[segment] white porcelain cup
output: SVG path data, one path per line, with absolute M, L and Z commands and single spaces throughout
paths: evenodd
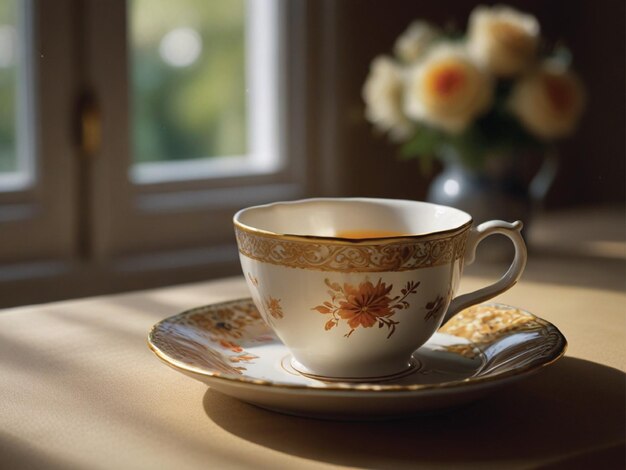
M 522 274 L 527 258 L 526 246 L 520 233 L 522 222 L 489 221 L 473 228 L 471 215 L 454 208 L 416 201 L 356 198 L 335 198 L 282 202 L 243 209 L 233 216 L 242 269 L 259 312 L 292 354 L 292 366 L 302 373 L 327 379 L 380 380 L 402 374 L 413 368 L 412 353 L 429 339 L 442 323 L 463 309 L 496 296 L 514 285 Z M 503 234 L 511 240 L 515 248 L 514 261 L 502 278 L 493 284 L 473 292 L 455 297 L 464 265 L 473 262 L 476 248 L 480 241 L 491 234 Z

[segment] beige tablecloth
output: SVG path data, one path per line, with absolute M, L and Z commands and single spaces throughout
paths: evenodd
M 557 325 L 571 344 L 565 358 L 541 372 L 472 406 L 444 414 L 377 423 L 337 422 L 292 417 L 266 411 L 219 394 L 161 364 L 146 347 L 146 335 L 152 325 L 160 319 L 197 305 L 247 296 L 242 278 L 236 278 L 145 292 L 72 301 L 0 311 L 0 467 L 5 468 L 262 468 L 331 468 L 337 466 L 387 468 L 458 468 L 461 464 L 479 468 L 524 468 L 545 465 L 568 468 L 573 464 L 598 468 L 623 468 L 625 430 L 624 389 L 625 327 L 624 262 L 555 255 L 549 257 L 538 248 L 521 283 L 498 300 L 529 310 Z M 463 291 L 481 286 L 495 273 L 484 269 L 464 280 Z

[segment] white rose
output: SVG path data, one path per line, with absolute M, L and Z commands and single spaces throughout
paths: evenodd
M 413 129 L 413 125 L 407 118 L 403 111 L 402 100 L 405 85 L 402 68 L 389 57 L 379 56 L 372 63 L 370 73 L 363 87 L 363 95 L 366 105 L 366 117 L 379 129 L 388 133 L 393 140 L 404 140 L 409 137 Z
M 547 60 L 534 70 L 521 78 L 517 81 L 511 93 L 509 107 L 512 113 L 519 118 L 522 123 L 531 132 L 542 139 L 552 139 L 566 136 L 573 131 L 583 111 L 585 100 L 584 88 L 579 79 L 563 64 L 554 60 Z
M 468 35 L 468 48 L 473 57 L 480 63 L 497 76 L 512 76 L 520 73 L 531 64 L 535 57 L 539 41 L 540 27 L 538 21 L 534 16 L 521 13 L 509 7 L 499 5 L 492 7 L 479 6 L 474 9 L 469 18 Z
M 415 62 L 424 54 L 427 49 L 440 35 L 439 31 L 423 21 L 414 21 L 407 29 L 397 40 L 394 46 L 394 54 L 403 61 L 407 63 Z
M 476 116 L 487 110 L 493 98 L 493 86 L 488 74 L 473 62 L 463 47 L 446 43 L 441 43 L 431 49 L 420 63 L 410 72 L 405 99 L 405 110 L 408 117 L 425 122 L 452 133 L 458 133 L 464 130 Z

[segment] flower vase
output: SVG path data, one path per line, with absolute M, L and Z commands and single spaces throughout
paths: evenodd
M 485 165 L 479 169 L 469 167 L 463 163 L 459 157 L 453 153 L 448 153 L 441 159 L 444 165 L 443 171 L 436 176 L 429 187 L 427 198 L 429 202 L 455 207 L 465 211 L 472 215 L 475 224 L 494 219 L 509 221 L 521 220 L 525 225 L 524 233 L 527 234 L 534 214 L 542 205 L 544 199 L 556 175 L 557 167 L 556 158 L 550 154 L 545 158 L 538 172 L 529 182 L 524 179 L 520 166 L 520 159 L 513 155 L 497 155 L 485 159 Z M 488 257 L 498 260 L 510 255 L 508 243 L 500 243 L 499 238 L 494 238 L 491 246 L 487 246 Z

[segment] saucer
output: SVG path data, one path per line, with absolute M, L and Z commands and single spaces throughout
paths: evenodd
M 247 298 L 199 307 L 168 318 L 156 324 L 149 333 L 148 344 L 157 357 L 175 370 L 207 384 L 214 390 L 264 408 L 290 414 L 335 419 L 380 419 L 417 413 L 432 412 L 465 404 L 482 397 L 555 361 L 563 355 L 567 346 L 566 339 L 554 325 L 523 310 L 502 304 L 483 304 L 464 310 L 449 321 L 423 346 L 413 354 L 413 367 L 409 373 L 389 380 L 372 383 L 327 381 L 300 374 L 292 365 L 290 353 L 261 318 L 251 299 Z

